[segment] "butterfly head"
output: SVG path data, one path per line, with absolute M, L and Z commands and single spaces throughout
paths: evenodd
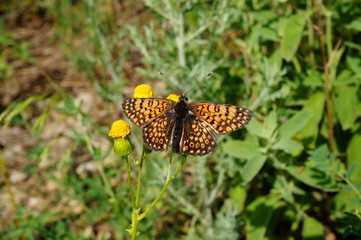
M 188 102 L 188 96 L 187 98 L 186 93 L 184 93 L 180 95 L 179 100 L 179 101 L 183 101 L 181 100 Z

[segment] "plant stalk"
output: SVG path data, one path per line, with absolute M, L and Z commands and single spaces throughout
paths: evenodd
M 158 196 L 155 199 L 151 204 L 146 210 L 146 211 L 139 215 L 138 220 L 139 221 L 146 217 L 147 215 L 150 211 L 163 195 L 165 192 L 168 186 L 177 176 L 182 170 L 185 164 L 187 155 L 182 155 L 182 158 L 181 163 L 177 170 L 175 172 L 166 182 Z
M 329 147 L 331 152 L 335 152 L 334 137 L 334 129 L 332 117 L 332 109 L 330 93 L 329 72 L 328 57 L 327 52 L 325 46 L 324 33 L 322 25 L 321 12 L 320 14 L 321 9 L 318 5 L 317 1 L 315 1 L 316 9 L 318 9 L 316 15 L 317 13 L 317 25 L 318 33 L 320 41 L 321 52 L 323 65 L 324 77 L 324 91 L 326 103 L 326 119 L 328 127 L 328 139 Z M 330 42 L 329 38 L 327 42 Z

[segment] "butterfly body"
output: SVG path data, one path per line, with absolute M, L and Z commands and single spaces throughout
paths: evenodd
M 174 105 L 175 119 L 175 125 L 174 129 L 172 147 L 173 145 L 173 152 L 178 153 L 180 152 L 180 143 L 183 130 L 183 123 L 186 117 L 189 113 L 188 104 L 188 98 L 184 96 L 181 96 L 178 102 Z
M 122 105 L 125 115 L 137 125 L 143 128 L 143 140 L 152 150 L 159 151 L 167 151 L 172 144 L 173 152 L 196 156 L 202 156 L 210 153 L 216 148 L 217 144 L 215 138 L 215 134 L 225 134 L 244 127 L 252 119 L 252 111 L 248 109 L 226 104 L 220 104 L 208 102 L 193 102 L 189 103 L 185 94 L 181 94 L 177 103 L 170 99 L 152 98 L 137 98 L 124 100 Z

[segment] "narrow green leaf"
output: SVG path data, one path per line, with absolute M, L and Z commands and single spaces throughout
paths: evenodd
M 303 147 L 300 143 L 289 138 L 285 137 L 278 140 L 272 147 L 272 149 L 278 149 L 283 150 L 287 152 L 291 152 L 291 153 L 299 151 L 303 149 Z
M 284 34 L 284 35 L 281 41 L 282 57 L 287 61 L 291 61 L 297 50 L 299 46 L 301 40 L 302 34 L 303 29 L 305 25 L 305 17 L 300 14 L 296 14 L 292 16 L 291 16 L 288 21 L 285 27 Z
M 330 158 L 328 158 L 330 151 L 329 153 L 328 146 L 325 144 L 321 145 L 321 146 L 314 150 L 308 151 L 309 156 L 310 155 L 308 159 L 314 162 L 324 163 L 325 162 Z
M 244 206 L 247 196 L 247 191 L 245 187 L 237 186 L 232 188 L 229 191 L 229 196 L 231 200 L 237 203 L 238 207 L 238 209 L 239 213 L 243 212 Z
M 330 84 L 333 85 L 336 79 L 338 71 L 339 71 L 339 67 L 338 66 L 345 50 L 345 47 L 342 47 L 338 49 L 337 48 L 332 50 L 331 55 L 333 56 L 333 60 L 332 60 L 330 65 L 329 68 L 329 76 Z
M 361 75 L 361 61 L 359 57 L 346 56 L 346 61 L 351 70 L 360 77 Z
M 46 95 L 42 95 L 40 96 L 32 96 L 21 102 L 19 102 L 12 104 L 8 107 L 9 109 L 4 111 L 4 113 L 0 115 L 0 122 L 3 122 L 3 128 L 6 128 L 16 116 L 26 111 L 29 106 L 34 103 L 44 98 L 45 96 Z
M 312 88 L 321 87 L 323 86 L 323 77 L 322 73 L 318 70 L 314 68 L 307 68 L 306 70 L 306 74 L 303 75 L 303 84 Z
M 231 156 L 234 157 L 242 159 L 251 159 L 255 157 L 256 156 L 260 155 L 259 146 L 255 145 L 255 143 L 250 141 L 246 141 L 236 140 L 231 139 L 226 142 L 223 145 L 224 152 L 225 152 Z
M 349 26 L 349 27 L 354 30 L 360 32 L 361 32 L 361 21 L 357 19 L 350 23 Z
M 258 30 L 259 36 L 266 40 L 276 41 L 278 42 L 279 40 L 279 36 L 277 35 L 275 31 L 269 28 L 263 27 L 259 27 Z
M 346 151 L 347 155 L 347 165 L 350 166 L 354 165 L 355 167 L 352 175 L 350 178 L 352 182 L 357 183 L 361 182 L 361 166 L 360 162 L 361 156 L 361 134 L 357 134 L 352 137 L 352 138 L 350 142 Z
M 332 179 L 329 177 L 323 172 L 317 169 L 312 167 L 295 165 L 291 165 L 286 168 L 289 173 L 296 179 L 300 181 L 309 186 L 328 192 L 337 192 L 339 189 L 337 184 L 334 179 Z
M 253 135 L 260 137 L 265 137 L 262 134 L 263 127 L 262 125 L 258 120 L 258 119 L 254 117 L 246 127 L 247 130 Z
M 344 69 L 346 70 L 343 70 L 338 74 L 336 79 L 335 80 L 333 84 L 333 87 L 341 87 L 352 84 L 358 84 L 359 82 L 359 78 L 355 73 L 348 69 Z
M 350 179 L 352 175 L 356 168 L 356 164 L 354 163 L 351 164 L 351 165 L 347 170 L 345 174 L 345 178 Z
M 338 118 L 340 121 L 342 129 L 345 130 L 349 129 L 353 126 L 355 121 L 358 116 L 357 105 L 358 100 L 357 93 L 358 87 L 354 86 L 352 87 L 346 87 L 342 89 L 339 90 L 339 93 L 335 100 L 335 108 Z
M 323 115 L 324 109 L 325 97 L 323 92 L 317 92 L 308 99 L 305 104 L 303 108 L 304 109 L 308 109 L 312 110 L 313 113 L 311 118 L 306 124 L 304 128 L 299 132 L 299 136 L 301 139 L 312 138 L 314 143 L 319 131 L 319 125 Z
M 267 158 L 267 156 L 263 155 L 258 155 L 252 159 L 248 160 L 246 164 L 244 166 L 242 170 L 242 185 L 245 185 L 251 181 L 257 174 L 263 166 Z
M 359 208 L 360 207 L 360 203 L 358 203 L 355 201 L 352 200 L 359 199 L 359 198 L 355 192 L 353 191 L 349 191 L 345 189 L 342 188 L 338 194 L 337 194 L 333 200 L 333 205 L 335 206 L 335 210 L 338 211 L 354 211 L 354 210 Z M 347 189 L 350 187 L 346 187 Z
M 281 138 L 287 138 L 291 137 L 303 128 L 311 118 L 313 115 L 313 111 L 310 109 L 304 109 L 294 115 L 284 123 L 281 126 L 279 130 L 279 134 Z
M 276 218 L 276 216 L 273 216 L 276 210 L 284 204 L 277 198 L 269 196 L 264 197 L 259 197 L 248 206 L 245 216 L 246 220 L 246 239 L 255 240 L 260 240 L 264 239 L 265 234 L 268 227 L 272 222 L 272 217 Z
M 353 189 L 349 186 L 347 184 L 339 183 L 339 186 L 345 190 L 349 192 L 353 192 Z
M 277 117 L 276 110 L 272 110 L 265 118 L 264 123 L 262 134 L 266 139 L 270 139 L 273 134 L 275 129 L 276 129 L 277 125 Z
M 305 215 L 303 221 L 302 235 L 304 240 L 322 240 L 325 238 L 323 229 L 323 225 L 318 221 L 316 219 L 309 216 Z
M 272 54 L 269 59 L 270 64 L 273 66 L 277 67 L 277 68 L 279 72 L 281 71 L 282 63 L 282 57 L 280 48 L 277 48 Z

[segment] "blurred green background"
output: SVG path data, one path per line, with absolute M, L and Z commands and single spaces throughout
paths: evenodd
M 113 121 L 124 118 L 121 111 L 122 99 L 132 97 L 134 86 L 143 83 L 151 84 L 158 98 L 194 88 L 188 95 L 191 101 L 208 101 L 232 104 L 252 109 L 255 117 L 245 129 L 217 138 L 219 145 L 215 153 L 201 158 L 189 157 L 185 167 L 150 215 L 139 224 L 140 239 L 352 239 L 361 238 L 361 164 L 360 86 L 361 80 L 361 5 L 359 1 L 345 0 L 336 1 L 238 0 L 213 1 L 111 0 L 48 0 L 10 1 L 0 2 L 0 166 L 1 174 L 0 211 L 0 235 L 2 239 L 127 239 L 132 207 L 128 192 L 125 165 L 112 151 L 112 141 L 107 135 Z M 140 208 L 145 208 L 157 195 L 165 181 L 168 153 L 152 152 L 144 165 Z M 133 158 L 138 159 L 142 149 L 141 130 L 133 125 L 131 139 L 135 147 Z M 99 169 L 103 169 L 116 196 L 106 191 Z M 136 185 L 135 164 L 132 180 Z M 165 74 L 166 78 L 159 77 L 159 70 Z M 211 77 L 203 79 L 210 72 L 214 72 Z

